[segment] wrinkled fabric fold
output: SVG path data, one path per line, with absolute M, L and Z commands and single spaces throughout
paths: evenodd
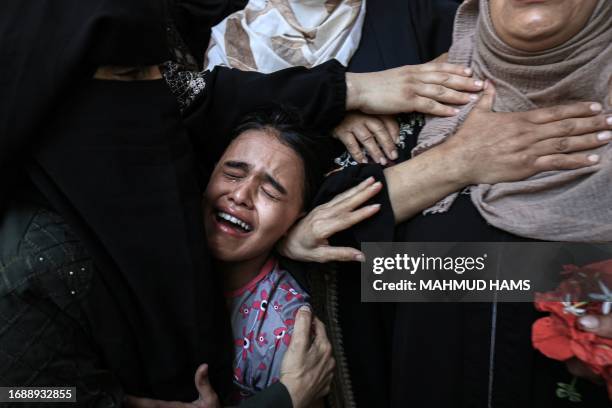
M 211 40 L 206 52 L 205 67 L 209 70 L 216 66 L 224 66 L 243 70 L 268 73 L 295 66 L 313 67 L 334 58 L 346 66 L 359 45 L 366 7 L 366 0 L 340 0 L 324 2 L 306 2 L 290 0 L 250 0 L 245 9 L 233 13 L 212 29 Z

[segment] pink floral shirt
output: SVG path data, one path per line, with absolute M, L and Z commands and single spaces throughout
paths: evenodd
M 309 301 L 309 297 L 289 272 L 280 268 L 276 259 L 271 258 L 254 279 L 242 288 L 226 294 L 230 307 L 233 336 L 235 340 L 234 374 L 233 378 L 236 389 L 236 400 L 244 399 L 258 392 L 279 380 L 281 361 L 290 342 L 297 310 Z

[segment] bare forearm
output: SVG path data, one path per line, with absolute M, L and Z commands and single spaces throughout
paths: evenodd
M 360 74 L 346 72 L 346 84 L 347 88 L 346 103 L 346 111 L 359 110 L 360 108 L 360 94 L 359 89 L 357 85 L 358 78 Z
M 445 147 L 441 145 L 393 167 L 385 168 L 384 173 L 387 183 L 389 195 L 396 223 L 403 222 L 423 210 L 429 207 L 448 195 L 460 190 L 469 184 L 461 169 L 452 158 Z

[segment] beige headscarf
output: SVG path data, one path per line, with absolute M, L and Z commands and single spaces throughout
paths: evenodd
M 449 62 L 471 66 L 478 77 L 492 79 L 497 89 L 494 111 L 513 112 L 581 101 L 599 101 L 610 111 L 608 84 L 612 75 L 612 0 L 600 0 L 586 26 L 568 42 L 553 49 L 535 53 L 519 51 L 503 43 L 496 34 L 489 13 L 489 0 L 467 0 L 461 6 L 456 17 L 453 44 L 449 53 Z M 524 181 L 470 187 L 472 201 L 487 222 L 503 230 L 528 238 L 556 241 L 612 241 L 612 147 L 608 145 L 593 151 L 601 156 L 600 164 L 592 167 L 569 171 L 556 171 L 539 174 Z M 474 106 L 474 103 L 464 106 L 455 118 L 430 118 L 422 132 L 413 154 L 417 154 L 440 143 L 453 134 Z M 457 196 L 455 192 L 424 213 L 446 212 Z
M 312 67 L 334 58 L 346 66 L 359 45 L 365 13 L 366 0 L 250 0 L 244 10 L 234 13 L 212 29 L 211 39 L 206 53 L 204 66 L 209 69 L 217 65 L 230 67 L 248 71 L 257 71 L 267 73 L 294 66 Z

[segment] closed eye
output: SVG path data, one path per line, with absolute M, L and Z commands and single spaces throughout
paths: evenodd
M 265 195 L 271 199 L 275 201 L 280 201 L 281 199 L 281 198 L 272 193 L 266 189 L 267 188 L 262 187 L 262 190 Z
M 227 172 L 227 171 L 222 174 L 227 178 L 232 180 L 236 180 L 245 177 L 241 174 L 232 172 Z

